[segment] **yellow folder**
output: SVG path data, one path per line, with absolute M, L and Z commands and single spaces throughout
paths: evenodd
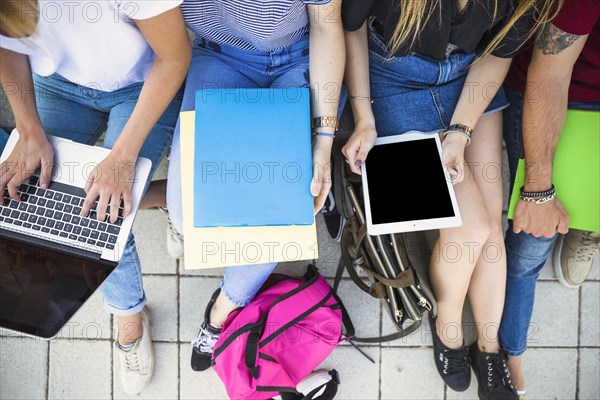
M 181 143 L 181 171 L 183 211 L 184 255 L 186 269 L 200 269 L 277 262 L 284 262 L 306 260 L 312 260 L 318 258 L 318 248 L 316 224 L 306 226 L 233 227 L 199 228 L 194 227 L 193 219 L 194 201 L 193 195 L 194 173 L 194 149 L 195 111 L 185 111 L 180 114 Z
M 569 228 L 592 231 L 596 232 L 600 231 L 600 112 L 591 111 L 569 110 L 566 119 L 557 147 L 553 165 L 553 182 L 556 188 L 556 195 L 564 206 L 569 215 Z M 525 161 L 520 159 L 509 208 L 508 217 L 512 219 L 516 205 L 519 200 L 520 189 L 523 185 L 525 178 Z

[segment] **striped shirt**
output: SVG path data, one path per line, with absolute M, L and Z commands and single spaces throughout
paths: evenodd
M 289 46 L 295 43 L 309 32 L 309 21 L 306 4 L 313 4 L 319 5 L 328 3 L 332 0 L 184 0 L 181 6 L 182 12 L 187 25 L 196 35 L 216 43 L 229 45 L 243 50 L 268 51 Z

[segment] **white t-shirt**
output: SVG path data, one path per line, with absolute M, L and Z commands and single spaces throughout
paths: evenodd
M 154 57 L 154 53 L 134 21 L 151 18 L 178 6 L 183 0 L 39 0 L 39 20 L 35 31 L 29 38 L 17 39 L 0 36 L 0 47 L 28 55 L 33 72 L 42 76 L 48 76 L 56 73 L 74 83 L 102 91 L 113 91 L 135 83 L 144 81 Z

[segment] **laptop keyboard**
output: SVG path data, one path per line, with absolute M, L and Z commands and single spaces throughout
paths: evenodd
M 10 198 L 8 192 L 4 192 L 4 205 L 0 204 L 0 224 L 12 225 L 43 232 L 64 240 L 76 241 L 85 244 L 113 250 L 123 222 L 122 214 L 123 208 L 123 202 L 121 205 L 117 222 L 113 224 L 109 222 L 110 215 L 107 209 L 106 218 L 103 222 L 98 221 L 96 213 L 97 201 L 92 205 L 88 218 L 79 216 L 87 193 L 81 188 L 57 182 L 51 182 L 47 191 L 39 187 L 39 178 L 33 175 L 17 189 L 22 201 L 18 203 Z

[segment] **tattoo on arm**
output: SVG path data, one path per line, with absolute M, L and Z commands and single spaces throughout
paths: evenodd
M 560 53 L 571 45 L 580 38 L 580 36 L 567 33 L 556 27 L 551 23 L 547 23 L 542 29 L 536 39 L 536 47 L 545 55 L 555 55 Z

